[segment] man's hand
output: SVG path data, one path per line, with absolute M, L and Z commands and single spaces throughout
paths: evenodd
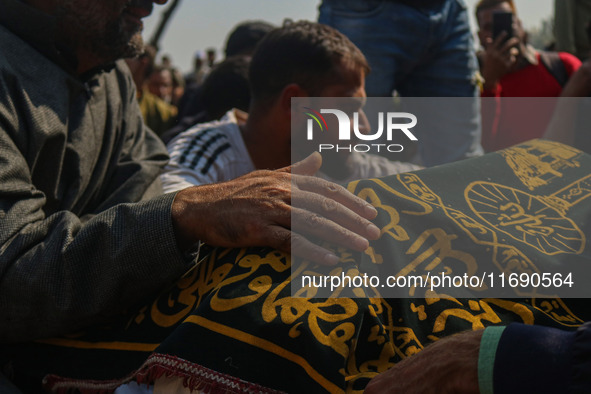
M 301 257 L 320 264 L 333 265 L 339 261 L 336 255 L 309 241 L 308 237 L 320 238 L 331 243 L 359 251 L 365 250 L 369 245 L 368 239 L 378 239 L 380 230 L 369 221 L 377 216 L 377 211 L 370 204 L 355 196 L 339 185 L 312 176 L 321 166 L 320 154 L 316 153 L 290 167 L 275 171 L 256 171 L 228 182 L 192 187 L 179 191 L 173 203 L 172 215 L 176 236 L 181 248 L 186 248 L 199 240 L 214 246 L 236 247 L 257 246 L 270 246 L 285 252 L 292 252 Z
M 479 394 L 478 377 L 478 358 L 481 338 L 483 330 L 460 333 L 440 340 L 426 347 L 419 353 L 395 365 L 390 369 L 372 379 L 363 393 L 368 394 L 376 394 L 380 393 L 395 394 L 452 394 Z
M 484 88 L 487 90 L 493 90 L 503 76 L 510 72 L 512 68 L 516 63 L 519 51 L 516 47 L 520 42 L 517 37 L 513 37 L 507 40 L 507 32 L 502 32 L 494 41 L 489 38 L 485 45 L 485 50 L 482 67 L 482 75 L 485 80 Z

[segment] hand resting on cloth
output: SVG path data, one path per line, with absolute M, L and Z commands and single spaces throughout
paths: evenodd
M 379 376 L 369 387 L 376 390 L 388 371 L 419 366 L 411 359 L 395 366 L 437 340 L 463 331 L 516 322 L 574 330 L 591 317 L 588 300 L 562 299 L 553 294 L 540 292 L 520 298 L 516 291 L 511 298 L 484 297 L 477 289 L 464 289 L 460 297 L 427 288 L 405 288 L 405 297 L 387 298 L 382 288 L 335 288 L 329 298 L 318 298 L 321 289 L 296 283 L 298 276 L 355 275 L 370 271 L 381 275 L 406 271 L 421 275 L 473 270 L 476 276 L 484 269 L 507 273 L 538 269 L 541 273 L 568 260 L 569 269 L 588 265 L 590 253 L 585 234 L 589 234 L 591 203 L 590 175 L 591 157 L 563 145 L 536 140 L 497 153 L 413 173 L 350 183 L 347 189 L 376 207 L 381 235 L 365 252 L 355 252 L 339 247 L 330 247 L 341 260 L 336 266 L 325 266 L 294 258 L 272 248 L 255 247 L 243 249 L 213 248 L 201 263 L 160 296 L 142 306 L 120 322 L 65 337 L 53 338 L 2 349 L 14 381 L 44 383 L 45 389 L 61 393 L 73 388 L 85 393 L 109 392 L 131 380 L 150 383 L 164 376 L 180 378 L 185 386 L 205 392 L 362 392 L 372 379 Z M 523 215 L 536 204 L 543 205 L 535 220 L 525 221 Z M 436 365 L 455 356 L 451 354 L 432 359 Z M 493 208 L 507 211 L 488 215 Z

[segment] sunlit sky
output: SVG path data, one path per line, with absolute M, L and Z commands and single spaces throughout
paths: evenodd
M 321 0 L 182 0 L 161 41 L 161 54 L 168 54 L 173 58 L 173 63 L 183 71 L 187 71 L 191 69 L 193 55 L 198 50 L 203 50 L 212 46 L 218 50 L 218 60 L 223 56 L 222 52 L 228 32 L 241 21 L 257 19 L 279 24 L 286 18 L 297 20 L 303 19 L 316 20 L 318 15 L 317 8 Z M 553 6 L 554 0 L 515 0 L 519 15 L 526 28 L 537 26 L 540 21 L 553 13 Z M 153 15 L 145 20 L 144 37 L 148 40 L 158 21 L 161 13 L 167 6 L 155 6 Z M 474 19 L 472 15 L 477 0 L 465 0 L 469 8 L 473 30 L 475 30 Z

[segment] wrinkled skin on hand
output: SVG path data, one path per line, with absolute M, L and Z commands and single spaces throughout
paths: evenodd
M 479 394 L 478 377 L 478 358 L 481 338 L 483 330 L 462 333 L 444 338 L 424 348 L 421 352 L 406 359 L 372 379 L 363 393 L 367 394 L 475 394 Z
M 288 253 L 292 252 L 299 257 L 324 265 L 335 265 L 339 260 L 333 253 L 309 241 L 307 237 L 315 237 L 331 243 L 359 251 L 365 250 L 369 245 L 368 239 L 377 239 L 381 231 L 369 221 L 377 216 L 377 211 L 370 204 L 355 196 L 339 185 L 312 176 L 320 167 L 322 161 L 319 154 L 315 153 L 293 166 L 274 171 L 257 171 L 227 182 L 192 187 L 179 191 L 174 200 L 172 213 L 175 232 L 180 247 L 184 250 L 199 240 L 214 246 L 232 247 L 269 246 Z

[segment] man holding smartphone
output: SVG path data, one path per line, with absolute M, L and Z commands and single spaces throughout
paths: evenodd
M 569 77 L 580 67 L 581 63 L 576 57 L 567 53 L 547 52 L 537 51 L 527 43 L 527 36 L 517 15 L 513 0 L 481 0 L 476 7 L 476 17 L 479 27 L 479 37 L 483 50 L 479 57 L 481 73 L 485 81 L 481 97 L 558 97 Z M 490 108 L 489 102 L 483 102 L 482 135 L 482 144 L 486 151 L 493 151 L 505 148 L 530 139 L 542 137 L 550 118 L 552 110 L 539 112 L 535 119 L 523 127 L 523 110 L 500 100 L 495 100 L 495 108 Z

